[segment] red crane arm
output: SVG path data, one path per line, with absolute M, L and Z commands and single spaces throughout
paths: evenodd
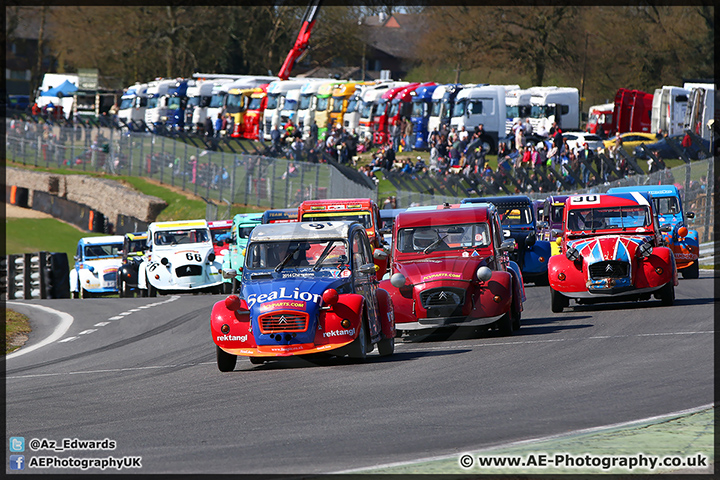
M 308 43 L 316 18 L 321 2 L 320 0 L 313 0 L 310 4 L 305 12 L 300 30 L 294 45 L 288 54 L 277 76 L 283 80 L 287 80 L 294 65 L 297 60 L 308 48 Z

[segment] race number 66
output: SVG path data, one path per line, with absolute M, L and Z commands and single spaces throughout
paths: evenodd
M 571 197 L 571 203 L 574 205 L 581 205 L 598 204 L 600 203 L 600 199 L 599 195 L 582 195 L 576 196 Z

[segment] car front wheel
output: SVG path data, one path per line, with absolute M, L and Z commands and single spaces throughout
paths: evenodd
M 569 306 L 569 299 L 560 293 L 551 288 L 551 309 L 553 313 L 562 313 L 565 307 Z
M 393 337 L 391 338 L 384 338 L 378 342 L 378 351 L 380 356 L 388 356 L 394 353 L 395 342 L 395 338 Z
M 222 372 L 229 372 L 234 370 L 238 356 L 227 353 L 218 346 L 216 346 L 216 356 L 218 369 Z
M 679 271 L 682 273 L 683 278 L 690 279 L 695 279 L 699 278 L 699 264 L 697 260 L 692 264 Z
M 674 304 L 675 296 L 674 290 L 674 286 L 672 281 L 670 281 L 661 289 L 659 295 L 661 302 L 662 306 L 671 306 Z
M 359 334 L 357 338 L 349 345 L 348 352 L 348 356 L 353 359 L 360 361 L 364 361 L 367 356 L 367 339 L 366 331 L 365 322 L 361 321 Z

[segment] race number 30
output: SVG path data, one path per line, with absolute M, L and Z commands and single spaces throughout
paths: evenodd
M 571 197 L 571 203 L 574 205 L 581 205 L 600 204 L 600 195 L 581 195 L 579 196 L 575 196 Z

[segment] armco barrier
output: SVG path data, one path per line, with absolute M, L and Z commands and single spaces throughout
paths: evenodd
M 142 232 L 147 230 L 149 224 L 138 219 L 134 217 L 123 215 L 118 215 L 114 234 L 119 235 L 124 235 L 125 233 Z
M 104 215 L 86 205 L 81 204 L 38 190 L 33 190 L 33 202 L 32 209 L 47 213 L 54 217 L 75 225 L 84 230 L 97 233 L 107 233 L 107 228 Z
M 15 185 L 6 185 L 6 203 L 24 208 L 28 208 L 29 198 L 29 190 L 23 187 L 19 187 Z

